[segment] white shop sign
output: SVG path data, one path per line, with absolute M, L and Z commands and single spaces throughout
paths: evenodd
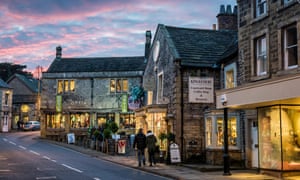
M 173 143 L 171 144 L 170 145 L 170 157 L 171 163 L 180 163 L 181 161 L 179 148 L 178 144 L 174 143 Z
M 214 103 L 214 82 L 213 78 L 205 77 L 189 77 L 189 102 L 192 103 Z
M 75 134 L 73 133 L 68 133 L 67 136 L 67 140 L 68 144 L 74 144 L 75 142 Z

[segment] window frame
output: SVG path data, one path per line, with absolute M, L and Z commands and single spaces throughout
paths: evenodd
M 267 0 L 255 0 L 255 17 L 258 18 L 263 16 L 267 14 Z M 262 9 L 262 13 L 261 11 Z
M 266 75 L 268 70 L 268 65 L 267 58 L 268 60 L 267 53 L 267 41 L 266 34 L 255 39 L 255 53 L 256 75 L 259 76 Z M 261 58 L 262 57 L 264 58 Z
M 70 93 L 74 93 L 76 89 L 76 81 L 73 79 L 58 79 L 57 82 L 56 89 L 56 93 L 59 94 Z
M 283 49 L 283 62 L 284 68 L 285 70 L 297 68 L 299 66 L 298 57 L 298 47 L 297 30 L 297 26 L 294 22 L 294 24 L 292 24 L 283 28 L 283 37 L 282 41 L 283 45 L 282 47 Z M 289 33 L 288 35 L 288 30 L 292 30 L 290 29 L 295 29 L 294 34 L 292 34 L 294 40 L 296 44 L 288 45 L 287 45 L 289 37 L 288 36 L 292 35 Z M 293 48 L 295 52 L 294 63 L 296 63 L 291 65 L 289 64 L 290 59 L 289 54 L 290 56 L 290 51 L 288 51 L 292 49 L 293 51 Z
M 164 74 L 165 73 L 161 72 L 159 74 L 158 72 L 157 79 L 157 102 L 163 98 L 163 90 L 164 78 Z
M 4 105 L 8 106 L 9 104 L 9 97 L 10 93 L 6 92 L 4 96 L 5 96 L 4 99 Z
M 235 62 L 233 63 L 232 63 L 228 65 L 227 64 L 224 68 L 224 85 L 225 89 L 233 88 L 237 86 L 237 71 L 236 62 Z M 228 80 L 228 73 L 226 73 L 230 71 L 233 71 L 232 76 L 233 82 L 229 82 L 231 83 L 230 87 L 228 84 L 230 83 L 226 80 Z
M 224 144 L 224 138 L 223 134 L 224 126 L 224 119 L 223 114 L 217 113 L 218 114 L 213 113 L 211 114 L 207 114 L 205 117 L 205 145 L 207 149 L 218 149 L 223 148 Z M 237 112 L 231 112 L 233 113 L 229 113 L 228 122 L 228 145 L 230 149 L 239 149 L 241 145 L 240 144 L 241 139 L 242 137 L 240 134 L 240 118 Z M 231 126 L 235 123 L 235 127 Z M 233 138 L 232 139 L 234 133 L 235 137 Z M 234 120 L 235 122 L 232 121 Z M 210 123 L 208 122 L 211 121 Z
M 116 93 L 127 93 L 129 88 L 128 83 L 128 79 L 126 78 L 113 78 L 108 82 L 110 82 L 109 86 L 110 92 L 111 94 Z

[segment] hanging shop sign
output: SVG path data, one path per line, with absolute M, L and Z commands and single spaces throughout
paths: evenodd
M 189 77 L 189 102 L 192 103 L 214 103 L 214 82 L 213 78 L 208 77 L 202 78 L 204 77 Z

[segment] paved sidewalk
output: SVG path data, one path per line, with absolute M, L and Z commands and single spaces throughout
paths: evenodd
M 230 170 L 231 176 L 224 176 L 222 167 L 216 166 L 202 165 L 196 164 L 198 165 L 189 165 L 185 164 L 177 165 L 167 165 L 163 163 L 158 163 L 152 167 L 146 164 L 146 166 L 138 167 L 137 159 L 133 150 L 128 152 L 124 154 L 109 155 L 101 152 L 80 146 L 53 141 L 45 140 L 51 143 L 66 147 L 79 152 L 90 155 L 90 156 L 113 162 L 119 164 L 129 167 L 135 168 L 140 170 L 157 174 L 163 176 L 178 180 L 237 180 L 241 179 L 254 180 L 281 180 L 275 177 L 261 174 L 259 174 L 254 170 Z M 295 177 L 289 177 L 285 180 L 299 180 L 300 176 Z M 200 170 L 209 169 L 211 170 L 204 172 Z

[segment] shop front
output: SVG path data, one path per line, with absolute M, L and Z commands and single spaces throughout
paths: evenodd
M 271 79 L 264 82 L 259 82 L 226 90 L 221 90 L 217 92 L 217 108 L 220 109 L 224 108 L 245 110 L 245 112 L 255 110 L 256 114 L 256 119 L 247 119 L 247 112 L 242 117 L 245 121 L 246 136 L 245 138 L 247 154 L 246 158 L 250 163 L 252 168 L 258 168 L 260 171 L 275 174 L 279 173 L 280 176 L 287 176 L 290 174 L 296 174 L 300 173 L 300 142 L 299 138 L 300 132 L 300 85 L 300 75 L 294 75 L 287 77 L 280 77 Z
M 166 110 L 166 105 L 149 105 L 142 108 L 136 110 L 135 114 L 136 118 L 136 128 L 137 130 L 141 128 L 143 129 L 145 134 L 148 130 L 151 130 L 157 138 L 159 142 L 161 151 L 167 151 L 167 140 L 166 138 L 171 129 L 166 115 L 167 109 Z

